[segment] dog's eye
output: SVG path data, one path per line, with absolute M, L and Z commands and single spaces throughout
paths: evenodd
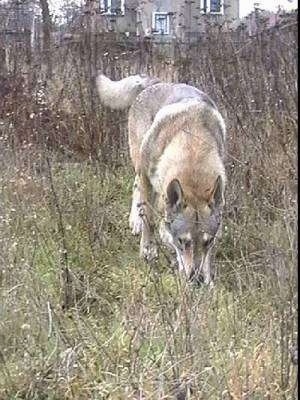
M 192 244 L 192 240 L 188 239 L 186 239 L 178 238 L 178 241 L 180 249 L 185 250 L 186 250 L 190 249 Z
M 204 247 L 208 248 L 213 243 L 214 239 L 214 237 L 210 237 L 210 238 L 205 239 L 203 242 Z
M 172 221 L 165 220 L 165 228 L 169 230 L 170 230 L 171 225 Z

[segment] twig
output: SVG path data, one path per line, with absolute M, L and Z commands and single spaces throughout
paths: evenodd
M 70 271 L 69 267 L 67 246 L 66 239 L 65 230 L 63 221 L 63 217 L 58 198 L 54 185 L 50 161 L 48 156 L 46 156 L 46 160 L 48 168 L 49 177 L 50 185 L 55 207 L 57 212 L 58 220 L 58 229 L 61 239 L 61 247 L 62 247 L 61 251 L 62 257 L 62 266 L 61 277 L 64 295 L 63 308 L 68 309 L 71 305 L 72 301 L 72 280 Z
M 49 320 L 48 337 L 49 338 L 51 337 L 52 331 L 52 313 L 51 306 L 49 301 L 47 301 L 48 318 Z

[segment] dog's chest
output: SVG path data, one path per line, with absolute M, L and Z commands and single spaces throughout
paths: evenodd
M 161 191 L 162 187 L 162 181 L 159 173 L 158 172 L 157 168 L 153 167 L 151 169 L 150 167 L 149 179 L 153 189 L 154 189 L 154 191 L 158 193 Z

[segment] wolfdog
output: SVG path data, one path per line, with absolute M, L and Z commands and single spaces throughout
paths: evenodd
M 153 78 L 143 75 L 130 76 L 119 81 L 113 81 L 100 73 L 96 79 L 100 101 L 107 106 L 117 110 L 129 108 L 128 129 L 130 154 L 136 175 L 133 187 L 132 203 L 129 221 L 134 236 L 141 233 L 140 256 L 150 262 L 158 257 L 158 246 L 154 236 L 156 221 L 160 221 L 159 232 L 161 240 L 176 256 L 179 270 L 189 279 L 211 284 L 214 276 L 210 263 L 212 249 L 221 232 L 222 212 L 224 204 L 224 194 L 226 178 L 223 159 L 225 142 L 225 123 L 214 102 L 210 97 L 195 87 L 180 83 L 165 83 Z

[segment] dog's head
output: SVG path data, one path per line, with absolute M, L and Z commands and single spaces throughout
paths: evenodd
M 184 271 L 186 275 L 189 279 L 198 278 L 202 275 L 206 283 L 210 282 L 208 275 L 210 272 L 210 253 L 220 232 L 222 215 L 224 186 L 220 175 L 216 180 L 214 185 L 211 189 L 207 200 L 197 209 L 191 206 L 186 200 L 180 182 L 176 179 L 172 180 L 167 187 L 166 212 L 165 219 L 161 225 L 160 234 L 163 242 L 175 250 L 180 270 Z

